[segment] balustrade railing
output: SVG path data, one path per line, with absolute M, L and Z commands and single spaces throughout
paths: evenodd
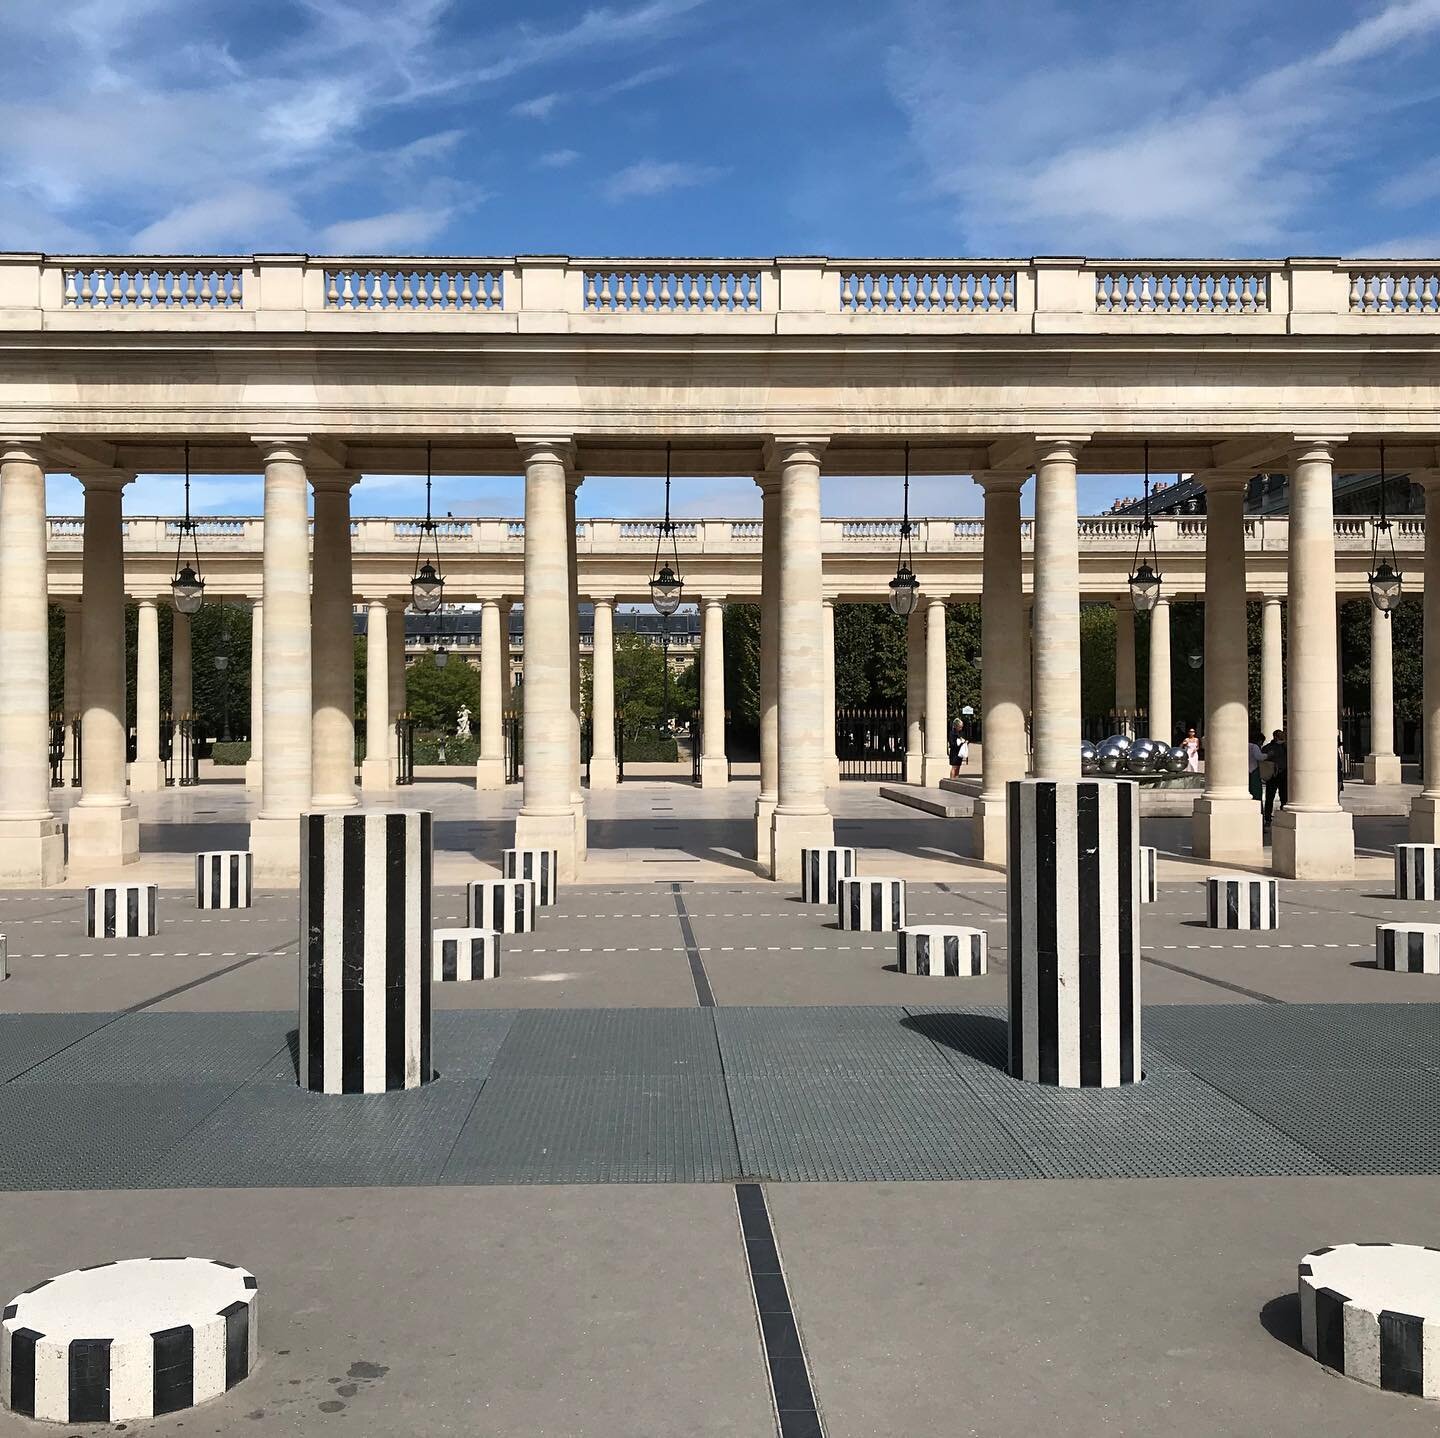
M 344 310 L 489 311 L 504 308 L 504 278 L 501 270 L 494 268 L 441 267 L 416 269 L 389 267 L 365 268 L 326 269 L 325 278 L 325 307 Z
M 1125 269 L 1096 274 L 1096 309 L 1103 313 L 1205 313 L 1252 314 L 1269 309 L 1269 290 L 1267 273 L 1241 270 L 1220 271 Z
M 682 312 L 752 312 L 761 310 L 761 276 L 757 270 L 591 270 L 584 273 L 584 308 L 589 311 L 667 313 Z
M 105 263 L 64 269 L 63 307 L 70 309 L 239 309 L 243 303 L 243 274 L 240 266 L 131 265 Z
M 882 313 L 948 312 L 962 313 L 1015 311 L 1016 305 L 1015 270 L 927 270 L 873 271 L 843 270 L 838 278 L 841 311 L 849 312 Z
M 658 520 L 625 520 L 618 523 L 619 538 L 623 541 L 645 540 L 653 541 L 659 537 L 663 528 L 662 522 Z M 695 521 L 672 521 L 671 528 L 677 541 L 695 541 L 699 536 L 699 524 Z
M 470 521 L 446 519 L 430 521 L 434 531 L 440 538 L 467 538 L 473 533 L 473 525 Z M 418 520 L 396 520 L 391 522 L 394 535 L 398 538 L 415 539 L 425 530 L 425 522 Z
M 1352 270 L 1350 274 L 1350 308 L 1352 312 L 1375 314 L 1383 313 L 1419 315 L 1440 313 L 1440 267 L 1403 269 L 1397 268 Z

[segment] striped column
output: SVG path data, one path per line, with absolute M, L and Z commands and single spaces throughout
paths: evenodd
M 1157 872 L 1158 850 L 1151 846 L 1137 846 L 1137 860 L 1139 868 L 1139 903 L 1148 904 L 1156 902 L 1158 893 Z
M 1394 846 L 1395 874 L 1394 897 L 1398 899 L 1433 900 L 1440 896 L 1440 845 L 1424 843 L 1405 843 Z
M 431 945 L 432 826 L 430 813 L 413 809 L 315 812 L 301 816 L 299 1053 L 301 1086 L 324 1093 L 377 1093 L 417 1087 L 431 1078 L 431 1011 L 427 974 Z
M 467 887 L 467 922 L 471 927 L 485 928 L 502 933 L 523 933 L 532 931 L 536 925 L 536 886 L 532 880 L 517 878 L 503 878 L 499 880 L 472 881 Z
M 196 854 L 196 905 L 198 909 L 227 909 L 250 908 L 253 896 L 252 859 L 249 851 L 210 851 Z
M 1102 779 L 1013 780 L 1007 785 L 1010 1073 L 1026 1081 L 1062 1087 L 1111 1087 L 1135 1082 L 1142 1076 L 1139 941 L 1138 792 L 1135 783 Z
M 1249 876 L 1209 876 L 1207 880 L 1207 923 L 1209 927 L 1232 930 L 1271 930 L 1278 927 L 1278 885 L 1274 879 Z
M 551 849 L 521 849 L 507 848 L 502 853 L 502 874 L 505 878 L 529 880 L 535 884 L 535 903 L 540 906 L 553 905 L 557 897 L 558 851 Z
M 476 981 L 500 977 L 499 937 L 494 931 L 480 928 L 444 928 L 433 932 L 431 977 L 434 981 L 447 982 Z
M 157 928 L 157 885 L 144 883 L 93 884 L 87 888 L 87 935 L 92 938 L 127 938 L 153 935 Z
M 843 878 L 854 876 L 856 869 L 856 850 L 852 847 L 826 847 L 822 848 L 801 848 L 801 902 L 816 904 L 832 904 L 837 902 L 839 881 Z
M 1376 925 L 1376 967 L 1382 970 L 1431 974 L 1440 974 L 1440 924 L 1399 922 Z
M 838 919 L 841 930 L 880 932 L 900 931 L 906 925 L 906 884 L 902 878 L 868 877 L 841 878 L 838 882 Z
M 982 930 L 965 927 L 928 925 L 907 927 L 899 933 L 897 945 L 897 970 L 919 976 L 948 977 L 980 976 L 987 972 L 987 934 Z

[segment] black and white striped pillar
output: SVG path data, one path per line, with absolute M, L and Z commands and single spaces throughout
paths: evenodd
M 129 1259 L 69 1272 L 34 1286 L 5 1306 L 0 1327 L 0 1401 L 14 1413 L 38 1420 L 66 1423 L 120 1423 L 178 1412 L 220 1396 L 248 1376 L 258 1359 L 257 1281 L 244 1269 L 214 1260 L 180 1257 Z
M 1275 879 L 1248 875 L 1222 876 L 1207 877 L 1207 925 L 1213 928 L 1233 930 L 1271 930 L 1278 927 L 1278 883 Z
M 87 889 L 87 935 L 92 938 L 121 938 L 149 936 L 157 932 L 157 885 L 150 883 L 91 884 Z
M 1440 1250 L 1432 1247 L 1374 1242 L 1320 1248 L 1304 1256 L 1297 1269 L 1302 1348 L 1320 1363 L 1348 1377 L 1385 1390 L 1425 1398 L 1440 1398 Z
M 934 925 L 907 926 L 899 932 L 897 943 L 897 968 L 899 972 L 921 976 L 944 977 L 966 977 L 984 975 L 987 971 L 987 936 L 985 931 L 966 927 Z
M 1376 925 L 1376 964 L 1379 969 L 1401 972 L 1440 974 L 1440 924 L 1396 922 Z
M 474 928 L 446 928 L 433 930 L 431 978 L 436 981 L 451 982 L 475 981 L 496 978 L 500 973 L 499 937 L 493 930 Z
M 222 910 L 251 907 L 252 902 L 252 855 L 247 851 L 212 851 L 196 853 L 196 907 L 203 910 Z
M 906 884 L 904 879 L 881 877 L 852 877 L 841 877 L 837 882 L 837 903 L 839 927 L 843 930 L 885 932 L 900 931 L 906 924 Z
M 1156 902 L 1158 894 L 1157 871 L 1158 852 L 1155 847 L 1141 845 L 1137 847 L 1137 860 L 1139 868 L 1139 903 L 1150 904 Z
M 377 1093 L 417 1087 L 432 1077 L 430 986 L 432 839 L 431 814 L 425 811 L 366 810 L 306 814 L 301 817 L 301 922 L 299 1056 L 301 1086 L 322 1093 Z
M 1440 897 L 1440 845 L 1421 843 L 1403 843 L 1395 846 L 1394 854 L 1395 868 L 1394 897 L 1398 899 L 1433 901 Z
M 554 904 L 557 894 L 558 850 L 546 849 L 512 849 L 502 851 L 502 874 L 505 878 L 531 880 L 535 885 L 537 906 L 548 906 Z
M 471 881 L 467 888 L 467 921 L 470 927 L 489 929 L 501 933 L 524 933 L 532 931 L 536 925 L 536 889 L 533 881 L 519 878 L 505 878 L 497 880 Z
M 852 847 L 831 847 L 819 848 L 804 847 L 801 851 L 801 898 L 803 902 L 817 904 L 832 904 L 838 902 L 838 887 L 840 879 L 856 875 L 856 850 Z
M 1142 1077 L 1139 945 L 1138 785 L 1105 779 L 1011 781 L 1007 786 L 1009 997 L 1009 1069 L 1015 1078 L 1060 1087 L 1110 1087 L 1136 1082 Z

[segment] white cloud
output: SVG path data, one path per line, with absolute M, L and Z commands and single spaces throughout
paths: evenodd
M 555 109 L 565 97 L 557 92 L 551 92 L 519 102 L 511 107 L 511 113 L 519 117 L 543 120 L 549 119 Z
M 543 168 L 556 169 L 565 168 L 573 164 L 581 158 L 580 152 L 573 149 L 558 149 L 541 154 L 536 163 Z
M 724 173 L 719 167 L 681 162 L 642 159 L 616 172 L 604 184 L 603 193 L 608 200 L 615 202 L 631 198 L 652 197 L 675 189 L 693 187 L 707 183 Z
M 242 184 L 215 191 L 176 207 L 133 235 L 131 248 L 140 253 L 199 253 L 212 249 L 225 249 L 236 238 L 245 236 L 280 244 L 286 235 L 295 233 L 302 223 L 286 193 L 260 186 Z
M 454 212 L 449 206 L 395 210 L 370 216 L 335 223 L 325 228 L 320 237 L 328 253 L 355 255 L 377 255 L 418 250 L 446 229 Z

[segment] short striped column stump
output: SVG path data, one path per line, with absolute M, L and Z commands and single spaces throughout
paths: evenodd
M 1139 846 L 1137 850 L 1139 873 L 1139 903 L 1144 904 L 1156 903 L 1158 894 L 1157 873 L 1158 850 L 1149 846 Z
M 157 930 L 157 885 L 144 883 L 93 884 L 87 888 L 87 935 L 92 938 L 128 938 L 154 935 Z
M 1207 927 L 1234 930 L 1272 930 L 1278 928 L 1278 884 L 1275 879 L 1250 876 L 1209 876 L 1207 880 Z
M 326 1094 L 380 1093 L 417 1087 L 432 1078 L 430 988 L 432 837 L 431 814 L 416 810 L 365 810 L 301 815 L 300 917 L 299 1085 Z
M 1394 897 L 1398 899 L 1433 901 L 1440 897 L 1440 845 L 1420 843 L 1405 843 L 1394 846 L 1395 874 Z
M 502 874 L 505 878 L 531 880 L 535 885 L 537 906 L 548 906 L 554 903 L 557 895 L 558 851 L 546 849 L 504 849 L 502 856 Z
M 504 878 L 497 880 L 471 881 L 467 888 L 467 921 L 470 927 L 489 929 L 499 933 L 523 933 L 532 931 L 536 926 L 536 889 L 533 881 L 519 878 Z
M 838 923 L 841 930 L 884 932 L 899 932 L 906 924 L 906 884 L 902 878 L 840 877 L 837 886 Z
M 252 907 L 252 855 L 247 851 L 212 851 L 196 853 L 196 907 L 202 910 L 222 910 Z
M 248 1376 L 258 1359 L 257 1286 L 254 1276 L 233 1265 L 207 1259 L 183 1257 L 130 1259 L 72 1271 L 31 1288 L 5 1307 L 0 1332 L 0 1398 L 11 1411 L 35 1419 L 67 1423 L 132 1421 L 181 1411 L 222 1395 Z
M 1402 972 L 1440 974 L 1440 924 L 1430 924 L 1398 922 L 1376 925 L 1376 964 L 1378 969 Z
M 1440 1250 L 1405 1244 L 1359 1243 L 1318 1249 L 1302 1258 L 1298 1272 L 1302 1348 L 1322 1364 L 1346 1376 L 1389 1391 L 1427 1398 L 1440 1397 Z
M 1069 1088 L 1121 1086 L 1142 1078 L 1139 948 L 1138 786 L 1133 782 L 1100 779 L 1022 780 L 1007 784 L 1009 997 L 1009 1072 L 1023 1081 Z
M 987 934 L 975 928 L 929 925 L 906 927 L 899 932 L 897 946 L 897 966 L 898 972 L 931 977 L 964 977 L 984 975 L 987 971 Z
M 431 979 L 446 982 L 475 981 L 499 977 L 500 963 L 498 935 L 492 930 L 476 928 L 446 928 L 433 931 Z
M 854 876 L 857 868 L 856 850 L 851 847 L 827 847 L 823 848 L 801 848 L 801 898 L 803 902 L 815 904 L 832 904 L 838 902 L 838 888 L 840 879 Z

